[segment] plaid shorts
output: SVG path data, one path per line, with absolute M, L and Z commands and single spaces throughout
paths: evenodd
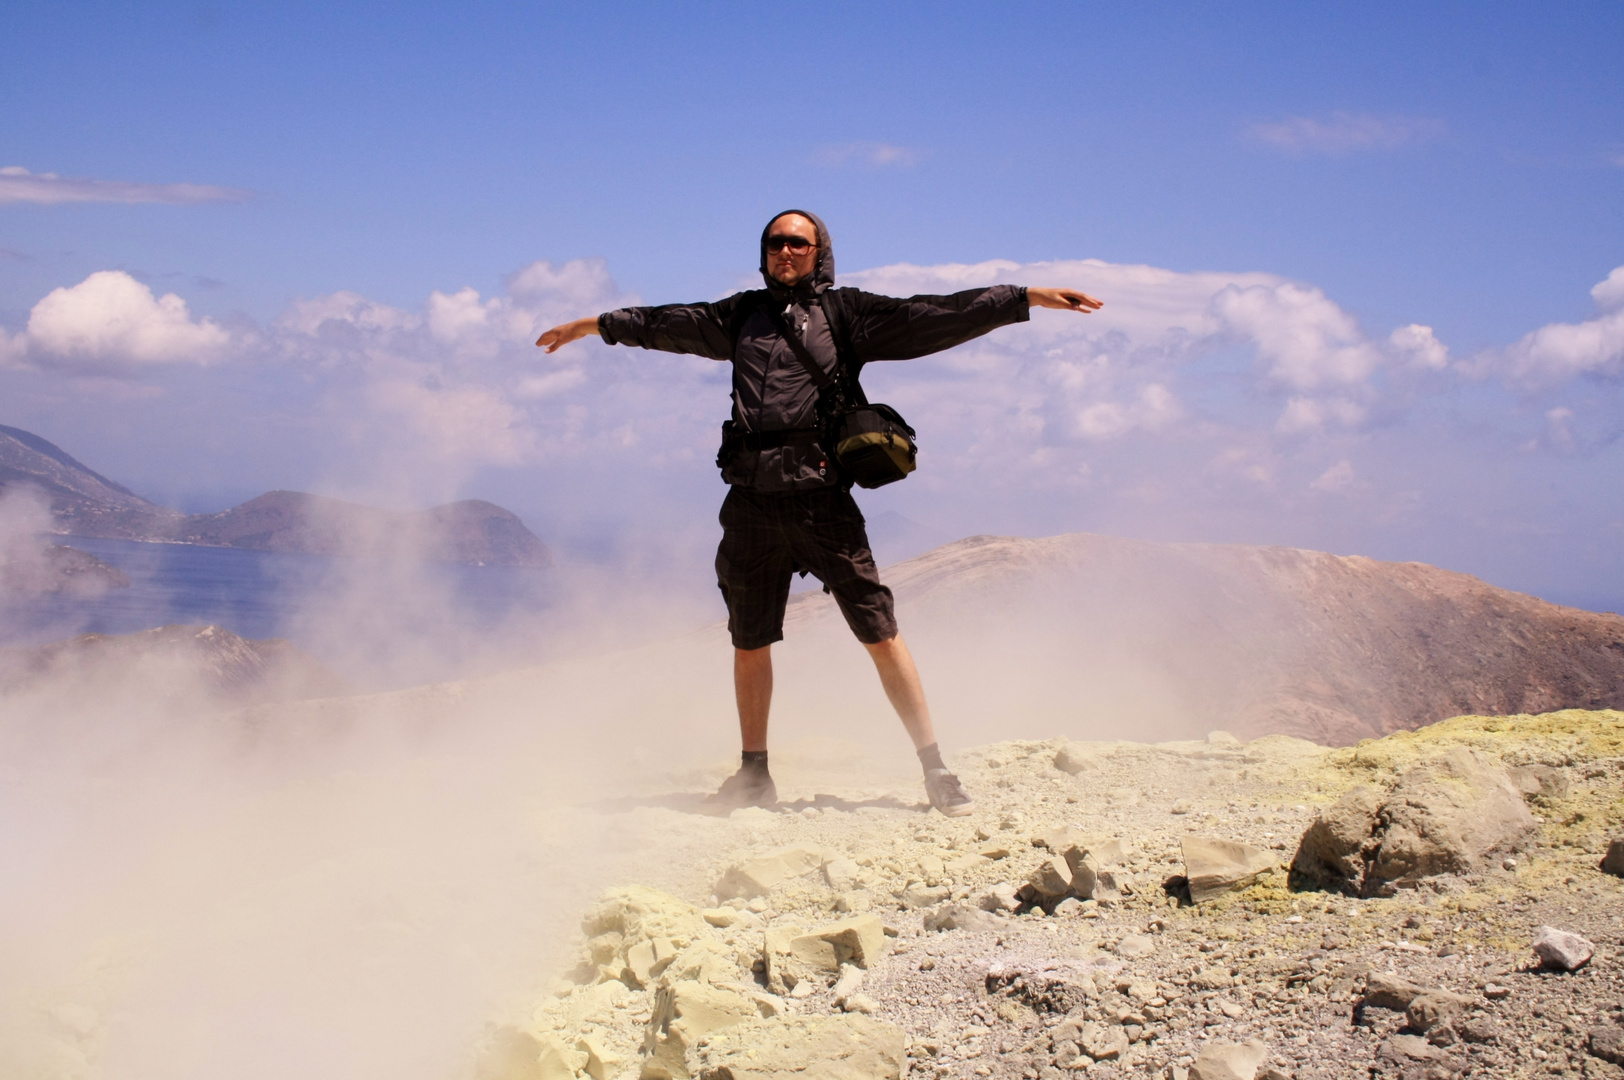
M 861 513 L 849 492 L 836 486 L 799 492 L 765 494 L 734 486 L 725 499 L 719 516 L 724 534 L 716 557 L 716 576 L 729 612 L 728 627 L 736 649 L 757 649 L 782 639 L 785 611 L 793 574 L 802 569 L 814 574 L 834 596 L 845 619 L 860 642 L 874 645 L 897 635 L 892 592 L 880 582 Z

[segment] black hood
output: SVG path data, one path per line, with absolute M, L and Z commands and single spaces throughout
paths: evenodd
M 793 209 L 776 214 L 763 229 L 760 244 L 760 269 L 769 291 L 777 298 L 785 300 L 814 296 L 833 286 L 835 278 L 835 267 L 830 234 L 820 217 L 805 210 Z M 792 288 L 786 287 L 768 274 L 766 243 L 772 223 L 787 214 L 799 214 L 814 223 L 818 245 L 818 257 L 813 271 Z

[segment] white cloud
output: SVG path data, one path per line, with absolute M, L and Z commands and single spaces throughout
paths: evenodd
M 253 197 L 250 191 L 217 186 L 185 183 L 157 184 L 82 178 L 63 177 L 53 173 L 33 173 L 19 165 L 0 168 L 0 204 L 20 203 L 53 204 L 94 202 L 192 204 L 215 202 L 241 202 Z
M 98 271 L 71 288 L 57 288 L 38 302 L 31 311 L 26 332 L 29 355 L 47 355 L 70 363 L 135 366 L 186 363 L 204 364 L 219 359 L 230 340 L 228 333 L 209 318 L 193 320 L 184 300 L 173 293 L 155 298 L 150 288 L 122 271 Z
M 1556 384 L 1587 373 L 1614 376 L 1624 373 L 1624 267 L 1619 267 L 1592 289 L 1591 294 L 1601 312 L 1596 318 L 1578 323 L 1552 323 L 1535 330 L 1498 354 L 1491 353 L 1471 366 L 1475 370 L 1502 370 L 1514 381 L 1529 384 Z
M 1318 289 L 1287 282 L 1272 286 L 1226 287 L 1213 298 L 1213 309 L 1228 326 L 1256 344 L 1260 359 L 1267 363 L 1269 377 L 1298 392 L 1329 386 L 1351 386 L 1365 383 L 1383 360 L 1381 352 L 1366 340 L 1355 320 Z
M 1352 489 L 1359 484 L 1355 469 L 1347 459 L 1343 459 L 1328 468 L 1309 485 L 1312 490 L 1328 493 L 1342 493 Z
M 826 145 L 819 148 L 814 156 L 814 163 L 835 169 L 849 164 L 871 168 L 909 168 L 918 163 L 921 154 L 915 149 L 882 142 L 868 141 L 860 141 L 842 144 Z
M 1365 407 L 1344 397 L 1333 396 L 1328 398 L 1295 397 L 1290 399 L 1276 423 L 1276 431 L 1283 435 L 1299 435 L 1316 433 L 1332 425 L 1349 428 L 1356 427 L 1366 419 L 1367 411 Z
M 1408 359 L 1413 366 L 1434 370 L 1441 370 L 1448 366 L 1448 349 L 1436 337 L 1431 327 L 1417 324 L 1412 324 L 1394 330 L 1389 338 L 1389 344 L 1398 356 Z
M 1442 135 L 1444 129 L 1442 123 L 1434 119 L 1400 116 L 1385 116 L 1337 111 L 1323 118 L 1289 116 L 1277 121 L 1254 123 L 1244 130 L 1248 141 L 1291 153 L 1318 153 L 1336 156 L 1355 152 L 1393 150 L 1409 144 L 1429 141 Z

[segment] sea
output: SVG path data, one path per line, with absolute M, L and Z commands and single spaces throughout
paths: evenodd
M 9 606 L 0 615 L 0 646 L 35 645 L 84 633 L 121 634 L 172 624 L 217 625 L 246 638 L 286 638 L 362 684 L 373 688 L 462 675 L 470 658 L 521 638 L 543 638 L 561 593 L 558 569 L 460 565 L 448 563 L 408 564 L 226 548 L 73 537 L 61 541 L 124 571 L 131 585 L 84 597 L 53 595 Z M 375 658 L 390 654 L 388 642 L 411 637 L 412 670 L 392 672 Z M 352 647 L 366 634 L 376 638 L 370 649 Z M 424 657 L 438 657 L 442 662 L 425 665 Z

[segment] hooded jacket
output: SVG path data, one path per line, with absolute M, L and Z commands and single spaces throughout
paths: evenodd
M 604 342 L 706 357 L 733 363 L 733 420 L 740 433 L 780 433 L 766 448 L 741 450 L 722 473 L 731 485 L 767 492 L 812 490 L 841 482 L 818 438 L 817 386 L 784 338 L 771 312 L 777 309 L 823 371 L 855 388 L 862 365 L 876 361 L 911 359 L 948 349 L 1004 325 L 1027 320 L 1029 313 L 1025 287 L 1000 285 L 942 296 L 924 295 L 901 299 L 835 286 L 834 255 L 828 230 L 820 218 L 800 209 L 776 214 L 761 233 L 760 267 L 767 288 L 732 295 L 716 302 L 618 309 L 599 316 L 598 330 Z M 814 222 L 819 254 L 813 271 L 794 286 L 785 286 L 767 273 L 766 241 L 772 222 L 791 212 Z

